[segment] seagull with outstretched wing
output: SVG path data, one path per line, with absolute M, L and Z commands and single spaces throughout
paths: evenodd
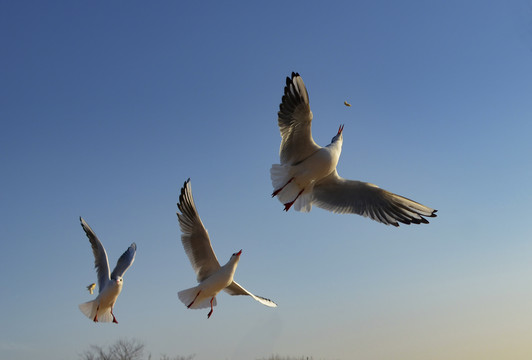
M 84 219 L 80 217 L 81 225 L 87 236 L 91 244 L 95 261 L 95 267 L 97 272 L 99 293 L 96 299 L 79 305 L 81 312 L 95 322 L 111 322 L 118 323 L 113 313 L 113 307 L 122 289 L 124 274 L 134 261 L 136 252 L 136 244 L 132 243 L 128 249 L 121 255 L 112 273 L 110 271 L 107 254 L 101 242 Z
M 273 188 L 272 198 L 277 196 L 287 212 L 293 205 L 296 211 L 309 212 L 314 205 L 335 213 L 350 213 L 364 216 L 387 225 L 399 226 L 399 222 L 405 224 L 429 223 L 424 217 L 436 217 L 436 210 L 404 197 L 390 192 L 370 183 L 345 179 L 339 176 L 336 169 L 342 149 L 344 125 L 340 126 L 337 133 L 332 139 L 329 145 L 322 147 L 315 143 L 312 136 L 311 126 L 313 115 L 310 109 L 308 92 L 299 73 L 292 73 L 291 78 L 287 77 L 278 117 L 278 124 L 281 136 L 280 155 L 280 164 L 273 164 L 270 171 Z
M 178 297 L 188 308 L 197 309 L 210 307 L 208 318 L 212 315 L 214 306 L 216 306 L 216 295 L 223 290 L 232 295 L 246 295 L 269 307 L 278 306 L 272 301 L 263 297 L 255 295 L 245 289 L 233 280 L 234 274 L 241 256 L 242 250 L 233 254 L 225 265 L 221 266 L 213 250 L 208 233 L 201 220 L 195 206 L 191 189 L 190 179 L 188 179 L 182 188 L 179 199 L 177 216 L 182 233 L 181 240 L 186 253 L 197 276 L 198 285 L 178 292 Z

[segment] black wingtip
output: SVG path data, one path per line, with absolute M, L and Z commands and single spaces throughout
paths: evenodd
M 182 205 L 184 202 L 184 201 L 186 194 L 186 190 L 188 186 L 190 183 L 190 178 L 188 178 L 184 183 L 182 188 L 181 189 L 179 197 L 179 200 L 177 204 L 178 209 L 182 212 L 183 212 Z
M 291 75 L 291 77 L 287 77 L 286 80 L 286 85 L 288 86 L 292 83 L 293 83 L 294 78 L 299 77 L 300 77 L 300 74 L 297 72 L 292 72 Z

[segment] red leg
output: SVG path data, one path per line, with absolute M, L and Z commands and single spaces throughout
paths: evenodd
M 113 323 L 119 324 L 118 323 L 118 322 L 115 317 L 113 313 L 113 307 L 111 307 L 111 313 L 113 317 Z
M 290 183 L 294 180 L 294 177 L 292 177 L 285 185 L 280 188 L 276 190 L 272 193 L 272 197 L 274 197 L 281 191 Z
M 214 297 L 212 297 L 210 301 L 211 309 L 209 313 L 208 314 L 208 318 L 210 318 L 211 314 L 212 316 L 213 310 L 213 303 Z
M 190 308 L 193 304 L 199 295 L 201 291 L 201 289 L 196 295 L 192 302 L 188 305 L 187 304 L 187 308 Z
M 298 194 L 294 200 L 290 202 L 284 204 L 285 208 L 284 207 L 284 211 L 288 211 L 298 198 L 302 193 L 304 190 L 303 188 Z
M 98 315 L 99 306 L 98 304 L 95 316 L 93 320 L 94 322 L 98 322 L 98 317 L 97 319 Z

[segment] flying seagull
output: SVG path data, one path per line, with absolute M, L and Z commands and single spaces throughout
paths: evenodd
M 81 225 L 87 236 L 91 244 L 95 260 L 95 267 L 97 272 L 99 293 L 96 299 L 79 305 L 80 311 L 95 322 L 111 322 L 118 323 L 113 313 L 113 307 L 122 289 L 123 283 L 123 276 L 134 261 L 136 250 L 136 244 L 132 243 L 128 249 L 124 252 L 118 260 L 114 269 L 111 274 L 106 252 L 102 244 L 88 224 L 80 217 Z
M 309 212 L 314 205 L 335 213 L 351 213 L 360 215 L 388 225 L 428 223 L 425 217 L 436 217 L 436 210 L 396 194 L 386 191 L 371 183 L 345 179 L 339 176 L 336 169 L 342 149 L 344 125 L 340 125 L 337 133 L 332 139 L 330 144 L 324 147 L 317 145 L 312 138 L 311 127 L 313 115 L 310 109 L 308 92 L 299 73 L 292 73 L 291 78 L 287 77 L 278 117 L 278 124 L 282 139 L 280 147 L 280 164 L 273 164 L 270 171 L 273 188 L 272 198 L 277 196 L 287 212 L 293 205 L 296 211 Z
M 232 295 L 246 295 L 269 307 L 278 307 L 273 301 L 253 294 L 234 281 L 233 277 L 243 250 L 233 253 L 226 265 L 220 266 L 212 247 L 208 233 L 199 216 L 194 203 L 189 178 L 182 187 L 179 199 L 177 216 L 182 233 L 181 240 L 186 253 L 197 276 L 198 285 L 178 292 L 178 297 L 188 308 L 197 309 L 210 307 L 208 318 L 213 314 L 213 306 L 217 306 L 216 295 L 222 290 Z

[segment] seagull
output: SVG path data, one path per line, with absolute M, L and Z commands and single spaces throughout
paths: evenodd
M 405 224 L 429 223 L 424 217 L 436 217 L 436 210 L 404 197 L 390 192 L 370 183 L 345 179 L 339 176 L 336 169 L 342 149 L 344 125 L 340 125 L 337 133 L 332 139 L 330 144 L 324 147 L 317 145 L 312 138 L 311 127 L 313 115 L 310 109 L 308 93 L 301 76 L 293 71 L 291 78 L 287 77 L 278 117 L 278 123 L 282 140 L 280 147 L 280 164 L 273 164 L 270 171 L 273 188 L 272 198 L 277 196 L 287 212 L 293 205 L 296 211 L 309 212 L 314 205 L 334 213 L 350 213 L 364 216 L 387 225 L 399 226 L 399 222 Z
M 344 101 L 344 105 L 348 107 L 351 107 L 352 105 L 346 101 Z
M 102 244 L 88 224 L 80 217 L 81 225 L 87 236 L 91 244 L 95 260 L 95 267 L 97 270 L 99 293 L 96 299 L 79 305 L 81 312 L 94 321 L 118 323 L 113 313 L 113 308 L 117 298 L 122 290 L 123 282 L 123 276 L 134 261 L 136 250 L 136 244 L 132 243 L 128 249 L 121 255 L 114 269 L 111 274 L 106 252 Z
M 93 295 L 93 290 L 94 290 L 96 285 L 97 284 L 93 283 L 88 286 L 87 287 L 87 288 L 91 295 L 92 293 Z
M 198 285 L 178 292 L 178 298 L 190 309 L 211 308 L 207 316 L 209 319 L 213 312 L 213 306 L 217 306 L 216 295 L 223 290 L 231 295 L 246 295 L 269 307 L 278 307 L 273 301 L 253 294 L 234 281 L 233 277 L 241 255 L 242 250 L 232 254 L 226 265 L 220 266 L 212 247 L 208 233 L 199 216 L 194 203 L 191 188 L 190 179 L 188 179 L 182 188 L 177 207 L 181 213 L 177 212 L 177 216 L 182 233 L 181 240 L 186 253 L 197 276 Z

